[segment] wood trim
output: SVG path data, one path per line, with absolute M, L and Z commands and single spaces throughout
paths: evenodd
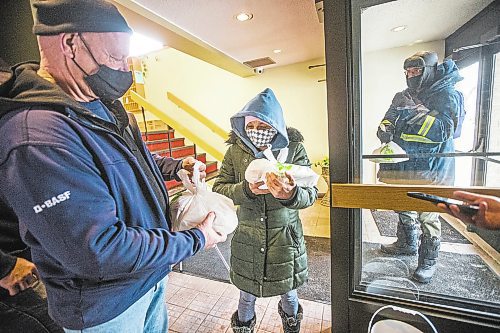
M 331 199 L 332 207 L 341 208 L 385 209 L 390 210 L 413 211 L 438 212 L 444 212 L 436 206 L 429 202 L 409 197 L 405 194 L 410 191 L 417 192 L 423 192 L 445 197 L 451 197 L 453 192 L 457 190 L 464 190 L 477 193 L 500 196 L 500 188 L 470 187 L 459 188 L 455 187 L 414 185 L 397 185 L 347 184 L 331 184 Z

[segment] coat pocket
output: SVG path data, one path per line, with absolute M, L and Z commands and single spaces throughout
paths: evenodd
M 290 224 L 289 226 L 288 224 L 287 228 L 287 232 L 288 232 L 290 237 L 292 241 L 293 246 L 297 249 L 298 252 L 300 244 L 300 243 L 297 235 L 295 231 Z

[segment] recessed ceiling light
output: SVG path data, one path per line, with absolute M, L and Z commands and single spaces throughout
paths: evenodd
M 274 48 L 273 53 L 277 54 L 282 52 L 282 50 L 280 49 L 275 49 Z
M 237 20 L 242 22 L 250 20 L 253 18 L 253 14 L 249 13 L 245 13 L 244 12 L 237 14 L 236 17 Z
M 392 32 L 399 32 L 404 30 L 408 27 L 405 25 L 401 25 L 403 26 L 398 26 L 391 29 Z

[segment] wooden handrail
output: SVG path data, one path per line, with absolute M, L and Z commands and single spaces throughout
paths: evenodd
M 500 196 L 500 188 L 474 187 L 459 187 L 424 185 L 399 185 L 377 184 L 337 184 L 333 183 L 331 186 L 331 199 L 332 207 L 347 208 L 382 209 L 402 211 L 444 212 L 436 206 L 429 202 L 409 197 L 405 194 L 408 192 L 422 192 L 445 197 L 451 197 L 453 191 L 462 190 L 482 194 Z
M 200 147 L 207 153 L 215 158 L 216 160 L 221 161 L 223 160 L 224 154 L 216 148 L 208 143 L 202 138 L 196 134 L 176 120 L 168 115 L 167 112 L 152 104 L 142 97 L 135 92 L 131 90 L 130 96 L 133 100 L 146 110 L 147 110 L 164 122 L 179 132 L 188 139 L 193 142 Z
M 189 105 L 173 94 L 167 91 L 167 98 L 176 105 L 210 129 L 214 133 L 219 136 L 225 141 L 228 139 L 228 133 L 222 128 Z

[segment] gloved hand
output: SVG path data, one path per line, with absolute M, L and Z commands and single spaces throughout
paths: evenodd
M 382 124 L 382 122 L 379 126 L 377 133 L 378 138 L 379 138 L 382 143 L 387 143 L 393 140 L 394 135 L 395 131 L 395 126 L 391 124 Z

